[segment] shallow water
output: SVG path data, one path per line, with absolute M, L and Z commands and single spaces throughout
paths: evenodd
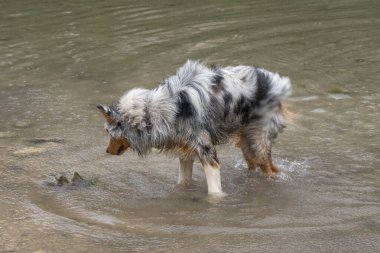
M 69 1 L 0 1 L 0 85 L 1 89 L 0 146 L 0 252 L 90 252 L 380 252 L 380 143 L 379 130 L 380 5 L 378 1 L 250 1 L 205 3 L 201 1 L 183 4 L 173 1 Z M 188 58 L 221 65 L 247 64 L 263 67 L 291 77 L 294 91 L 288 102 L 290 107 L 297 115 L 295 120 L 278 139 L 273 150 L 276 163 L 283 169 L 277 180 L 261 178 L 259 172 L 247 171 L 241 154 L 231 146 L 221 146 L 218 150 L 222 166 L 222 185 L 228 196 L 220 200 L 207 197 L 205 177 L 198 162 L 195 169 L 194 185 L 185 188 L 176 186 L 178 161 L 174 158 L 153 154 L 144 160 L 129 152 L 120 157 L 108 156 L 105 152 L 108 139 L 103 129 L 103 120 L 95 108 L 96 103 L 111 103 L 129 88 L 137 86 L 154 87 L 164 77 L 173 73 Z M 63 174 L 70 180 L 75 171 L 88 181 L 58 186 L 54 178 Z

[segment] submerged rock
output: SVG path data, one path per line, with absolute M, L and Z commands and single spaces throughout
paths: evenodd
M 58 186 L 62 186 L 62 185 L 70 183 L 69 182 L 69 181 L 65 175 L 62 175 L 58 177 L 55 176 L 56 182 Z
M 73 176 L 72 181 L 71 180 L 72 185 L 78 185 L 87 186 L 91 186 L 96 184 L 96 181 L 93 179 L 85 179 L 77 172 L 75 172 Z
M 66 185 L 79 186 L 88 186 L 95 185 L 95 181 L 93 179 L 89 179 L 89 180 L 83 178 L 78 172 L 74 172 L 73 176 L 72 176 L 71 180 L 67 179 L 70 177 L 69 173 L 64 173 L 56 175 L 50 176 L 50 177 L 47 181 L 48 185 L 55 186 L 62 186 Z
M 84 181 L 83 177 L 77 172 L 74 172 L 72 179 L 72 182 L 80 181 Z
M 87 180 L 82 177 L 78 172 L 74 172 L 73 176 L 71 180 L 71 184 L 74 185 L 79 185 L 88 186 L 93 185 L 95 184 L 94 180 L 90 179 L 92 180 Z
M 47 150 L 46 148 L 36 147 L 25 147 L 27 148 L 23 148 L 14 152 L 13 155 L 19 157 L 27 157 L 33 155 L 38 155 L 46 152 Z

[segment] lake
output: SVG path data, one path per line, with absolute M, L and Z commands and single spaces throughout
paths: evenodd
M 155 1 L 35 1 L 0 1 L 0 232 L 0 252 L 321 252 L 379 252 L 380 246 L 380 38 L 380 2 L 371 0 L 313 1 Z M 195 164 L 193 186 L 177 187 L 178 158 L 155 153 L 143 159 L 130 151 L 118 158 L 105 153 L 109 138 L 103 128 L 104 120 L 96 108 L 96 103 L 111 104 L 132 87 L 154 88 L 164 78 L 174 73 L 187 59 L 198 59 L 206 63 L 225 66 L 243 64 L 262 67 L 292 78 L 293 92 L 287 103 L 296 116 L 293 122 L 276 140 L 273 150 L 274 162 L 282 169 L 277 179 L 266 179 L 257 171 L 248 171 L 240 152 L 231 145 L 218 146 L 218 153 L 222 166 L 222 184 L 227 196 L 217 200 L 208 197 L 205 176 L 200 164 Z

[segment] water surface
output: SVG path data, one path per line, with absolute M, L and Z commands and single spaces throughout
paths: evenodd
M 380 6 L 378 1 L 237 1 L 232 4 L 228 1 L 179 3 L 174 1 L 75 1 L 0 1 L 0 160 L 0 251 L 9 252 L 137 252 L 378 252 L 380 245 L 380 145 L 379 128 Z M 222 185 L 228 196 L 219 201 L 207 197 L 205 178 L 199 162 L 195 166 L 194 185 L 186 188 L 176 186 L 178 161 L 174 158 L 153 154 L 144 160 L 129 152 L 120 157 L 108 156 L 105 152 L 108 139 L 103 129 L 103 120 L 95 108 L 96 103 L 111 103 L 132 87 L 155 87 L 161 79 L 172 74 L 188 58 L 201 60 L 209 64 L 226 65 L 246 64 L 263 67 L 292 78 L 294 92 L 288 103 L 297 116 L 294 122 L 277 140 L 273 151 L 276 163 L 283 169 L 277 180 L 269 180 L 261 177 L 259 172 L 248 171 L 238 150 L 229 145 L 218 147 L 222 168 Z M 58 186 L 54 178 L 64 174 L 70 180 L 75 171 L 88 181 Z

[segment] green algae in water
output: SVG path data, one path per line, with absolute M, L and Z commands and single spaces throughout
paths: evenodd
M 338 87 L 333 87 L 329 89 L 328 92 L 330 94 L 347 94 L 348 96 L 349 92 L 343 90 L 342 88 Z

